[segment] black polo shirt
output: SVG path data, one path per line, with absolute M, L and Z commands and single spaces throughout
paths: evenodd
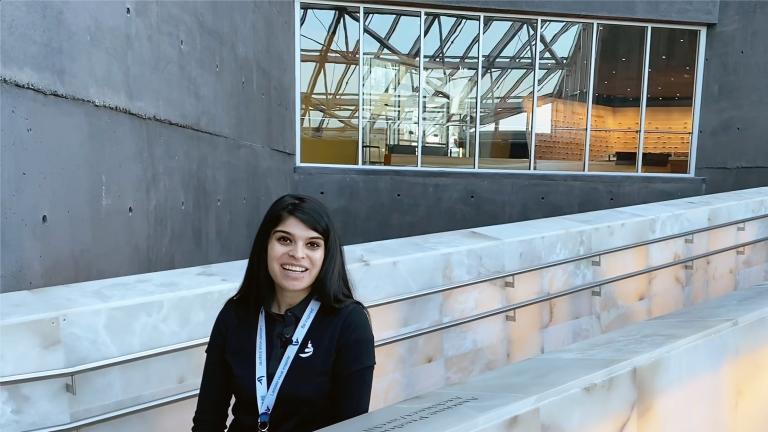
M 271 414 L 269 430 L 277 432 L 298 431 L 311 431 L 368 412 L 374 365 L 373 335 L 368 317 L 361 304 L 351 303 L 338 310 L 322 305 L 301 343 L 279 391 Z M 258 315 L 254 313 L 244 313 L 230 300 L 223 307 L 214 324 L 209 343 L 197 407 L 193 420 L 192 432 L 225 431 L 231 397 L 235 397 L 232 413 L 234 418 L 227 431 L 234 432 L 255 430 L 259 415 L 255 387 L 255 350 Z M 311 299 L 308 297 L 282 315 L 268 312 L 266 317 L 268 381 L 271 385 L 276 370 L 296 327 Z

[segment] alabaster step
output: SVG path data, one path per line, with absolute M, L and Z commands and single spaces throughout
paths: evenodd
M 631 325 L 617 331 L 487 373 L 463 383 L 446 387 L 361 416 L 322 430 L 329 432 L 443 431 L 524 432 L 551 431 L 639 432 L 678 431 L 716 432 L 723 431 L 764 432 L 768 419 L 765 403 L 768 398 L 768 303 L 768 284 L 762 284 L 662 317 Z

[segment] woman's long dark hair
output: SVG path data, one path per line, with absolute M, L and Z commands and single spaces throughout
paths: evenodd
M 323 305 L 337 309 L 351 302 L 355 302 L 347 274 L 341 245 L 327 208 L 317 199 L 305 195 L 288 194 L 277 199 L 266 212 L 255 237 L 243 281 L 238 291 L 232 298 L 234 302 L 253 311 L 258 311 L 262 307 L 269 310 L 275 295 L 275 287 L 267 266 L 267 248 L 273 230 L 289 216 L 293 216 L 309 228 L 322 236 L 324 240 L 324 259 L 319 273 L 312 286 L 311 294 L 319 299 Z

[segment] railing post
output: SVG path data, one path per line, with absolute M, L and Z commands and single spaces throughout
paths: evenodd
M 75 375 L 73 374 L 74 375 L 70 375 L 70 382 L 69 382 L 65 384 L 65 388 L 67 392 L 73 394 L 71 395 L 76 395 L 76 386 Z

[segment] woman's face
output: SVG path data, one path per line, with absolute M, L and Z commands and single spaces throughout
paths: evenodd
M 268 241 L 267 256 L 268 270 L 274 282 L 276 290 L 286 293 L 309 293 L 323 263 L 325 248 L 324 240 L 322 236 L 309 228 L 295 217 L 288 215 L 272 232 Z

